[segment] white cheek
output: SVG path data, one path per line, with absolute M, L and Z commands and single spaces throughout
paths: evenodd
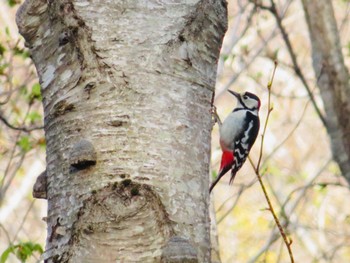
M 245 102 L 248 107 L 250 108 L 257 107 L 257 102 L 256 101 L 251 99 L 247 99 Z

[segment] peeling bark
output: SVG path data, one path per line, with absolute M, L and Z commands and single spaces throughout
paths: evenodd
M 215 82 L 216 66 L 223 36 L 226 29 L 226 1 L 203 0 L 177 1 L 58 1 L 26 0 L 19 10 L 17 16 L 17 24 L 29 48 L 40 79 L 45 119 L 45 133 L 47 144 L 47 164 L 48 236 L 44 258 L 46 262 L 159 262 L 167 245 L 172 240 L 185 240 L 181 245 L 188 244 L 191 256 L 196 255 L 198 262 L 210 262 L 210 240 L 208 180 L 210 153 L 211 116 L 210 111 Z M 85 148 L 79 144 L 82 140 L 89 143 Z
M 302 0 L 303 5 L 309 30 L 312 47 L 313 66 L 318 82 L 326 113 L 327 131 L 331 141 L 333 156 L 346 180 L 350 183 L 350 93 L 349 74 L 345 64 L 341 49 L 339 34 L 331 1 L 326 0 L 312 1 Z

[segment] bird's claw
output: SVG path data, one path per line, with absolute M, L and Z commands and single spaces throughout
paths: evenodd
M 222 123 L 221 122 L 220 118 L 217 112 L 217 109 L 215 105 L 212 105 L 210 112 L 211 112 L 213 122 L 213 126 L 216 124 L 214 123 L 218 123 L 219 127 L 220 127 Z

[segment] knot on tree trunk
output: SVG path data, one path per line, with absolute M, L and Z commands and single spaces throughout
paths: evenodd
M 189 241 L 181 237 L 177 236 L 172 236 L 174 237 L 171 237 L 167 244 L 163 249 L 161 262 L 168 263 L 177 263 L 175 262 L 182 263 L 194 263 L 198 262 L 197 256 L 197 252 L 196 250 Z
M 46 170 L 39 175 L 33 187 L 33 197 L 39 199 L 47 199 L 47 177 Z
M 77 214 L 78 218 L 72 229 L 72 237 L 67 248 L 68 250 L 63 257 L 71 258 L 71 262 L 86 262 L 88 260 L 102 258 L 100 254 L 106 252 L 105 243 L 107 238 L 111 247 L 116 248 L 109 252 L 108 258 L 113 262 L 116 259 L 127 262 L 142 262 L 142 258 L 137 258 L 146 248 L 150 252 L 161 257 L 161 248 L 169 237 L 174 234 L 172 223 L 162 203 L 160 198 L 150 186 L 137 183 L 129 179 L 110 184 L 98 190 L 92 190 L 90 197 L 87 198 Z M 131 238 L 134 240 L 133 245 L 127 240 Z M 133 251 L 133 253 L 124 253 L 127 251 Z M 102 255 L 105 260 L 107 255 Z M 129 255 L 126 259 L 124 255 Z M 128 257 L 133 254 L 132 258 Z
M 91 142 L 85 139 L 82 139 L 75 144 L 71 150 L 69 160 L 71 166 L 79 170 L 85 169 L 91 166 L 96 164 L 96 160 L 97 158 L 95 150 Z

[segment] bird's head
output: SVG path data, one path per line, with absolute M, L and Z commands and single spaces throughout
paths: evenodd
M 249 92 L 239 93 L 236 92 L 231 90 L 228 90 L 230 93 L 236 97 L 238 102 L 237 107 L 241 107 L 254 111 L 258 111 L 261 105 L 260 100 L 255 94 Z

